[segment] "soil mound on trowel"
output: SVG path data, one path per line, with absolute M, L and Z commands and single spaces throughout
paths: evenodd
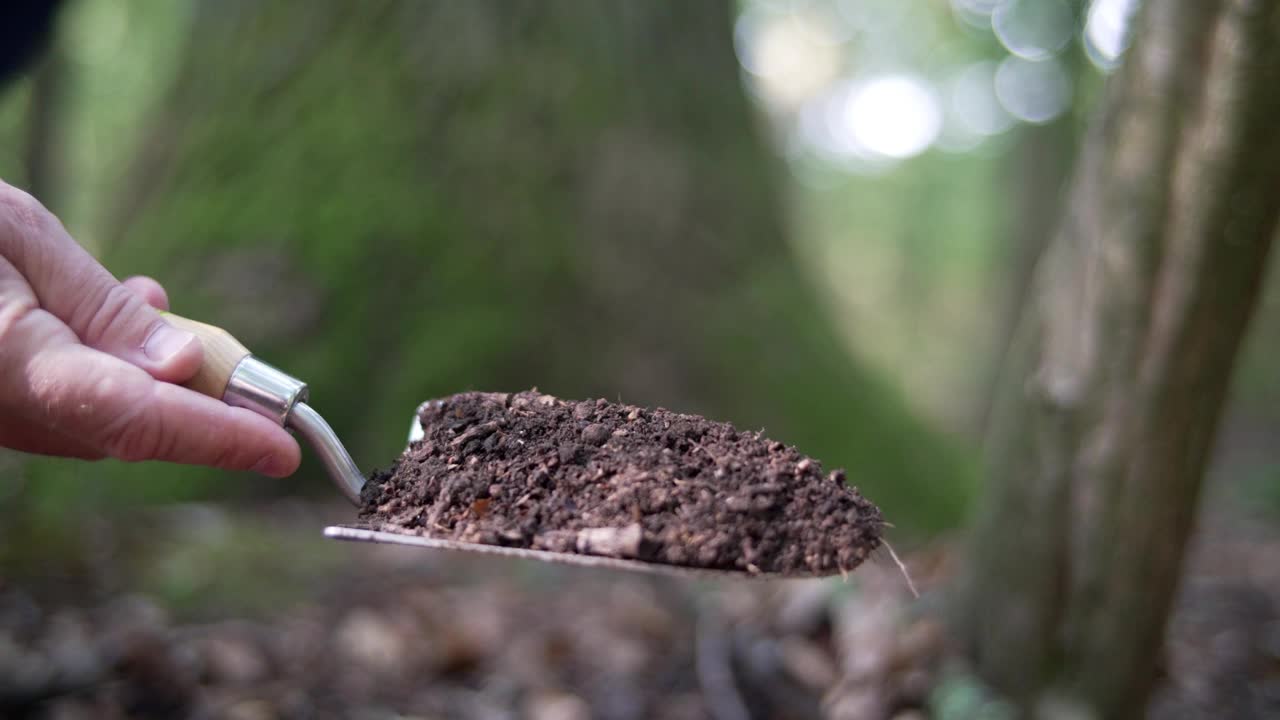
M 824 474 L 818 462 L 781 443 L 701 417 L 596 400 L 575 403 L 532 391 L 510 394 L 472 392 L 426 403 L 418 410 L 425 437 L 409 446 L 391 469 L 376 473 L 364 487 L 361 520 L 377 529 L 466 542 L 626 558 L 698 568 L 805 574 L 831 574 L 855 569 L 879 544 L 883 518 L 878 508 L 846 484 L 842 470 Z

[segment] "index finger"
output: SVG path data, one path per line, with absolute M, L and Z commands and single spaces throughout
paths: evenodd
M 230 406 L 181 387 L 156 380 L 136 366 L 76 342 L 46 343 L 18 365 L 18 373 L 5 373 L 19 385 L 6 392 L 26 392 L 29 400 L 18 406 L 36 414 L 32 421 L 97 448 L 109 456 L 128 461 L 161 460 L 237 470 L 249 470 L 279 477 L 293 473 L 300 461 L 300 450 L 295 440 L 281 427 L 251 411 Z M 50 326 L 58 320 L 43 310 L 33 310 L 8 332 L 14 335 L 50 336 Z
M 185 382 L 199 369 L 203 355 L 201 345 L 193 335 L 171 328 L 162 318 L 158 311 L 121 283 L 69 235 L 58 219 L 31 196 L 0 181 L 0 253 L 26 281 L 41 306 L 70 328 L 84 344 L 111 354 L 143 369 L 158 379 L 174 382 Z

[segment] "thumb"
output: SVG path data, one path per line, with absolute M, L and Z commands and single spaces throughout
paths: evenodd
M 82 343 L 141 368 L 157 379 L 177 383 L 184 382 L 194 375 L 203 360 L 203 349 L 198 339 L 190 333 L 171 326 L 141 297 L 119 282 L 68 234 L 58 219 L 28 194 L 0 182 L 0 246 L 30 284 L 41 306 L 73 330 Z
M 84 344 L 135 365 L 159 380 L 180 383 L 190 379 L 199 368 L 203 358 L 203 349 L 198 339 L 191 333 L 173 326 L 166 322 L 156 309 L 103 270 L 90 282 L 64 319 Z

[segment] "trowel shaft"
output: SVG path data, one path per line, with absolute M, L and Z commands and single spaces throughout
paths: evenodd
M 297 431 L 313 449 L 323 464 L 327 473 L 343 494 L 356 506 L 361 506 L 360 494 L 365 482 L 365 478 L 333 430 L 319 414 L 305 402 L 296 402 L 286 421 L 286 427 Z

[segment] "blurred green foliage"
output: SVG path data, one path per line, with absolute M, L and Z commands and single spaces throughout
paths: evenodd
M 833 320 L 833 303 L 788 242 L 781 166 L 769 156 L 737 77 L 727 6 L 714 3 L 677 9 L 608 2 L 586 11 L 573 3 L 519 5 L 379 2 L 362 5 L 211 3 L 150 14 L 85 0 L 63 22 L 114 28 L 106 40 L 65 32 L 66 52 L 93 59 L 76 67 L 66 122 L 78 186 L 63 215 L 117 274 L 146 273 L 167 284 L 175 311 L 227 327 L 260 355 L 311 383 L 313 399 L 366 468 L 388 464 L 401 447 L 411 410 L 421 400 L 467 389 L 538 388 L 570 397 L 600 396 L 703 413 L 764 430 L 840 467 L 904 528 L 950 527 L 962 517 L 973 473 L 971 453 L 933 431 L 908 408 L 903 393 L 849 351 Z M 285 484 L 193 468 L 42 461 L 25 465 L 24 506 L 56 512 L 70 502 L 97 506 L 282 491 L 330 492 L 313 465 Z
M 398 452 L 409 414 L 419 400 L 462 390 L 532 387 L 569 396 L 595 395 L 704 413 L 765 430 L 839 466 L 907 527 L 947 527 L 964 514 L 990 369 L 997 361 L 1006 286 L 1020 239 L 1026 176 L 1015 169 L 1035 126 L 880 166 L 851 168 L 799 143 L 761 85 L 734 62 L 750 51 L 727 6 L 645 9 L 623 3 L 524 5 L 374 2 L 362 6 L 77 0 L 62 15 L 57 50 L 65 60 L 55 138 L 64 164 L 54 206 L 73 233 L 120 275 L 148 272 L 167 284 L 176 310 L 229 328 L 262 356 L 310 382 L 315 403 L 347 440 L 363 468 L 384 465 Z M 1000 39 L 938 2 L 810 2 L 788 4 L 799 17 L 847 17 L 836 72 L 855 78 L 908 70 L 945 91 L 960 69 L 1009 57 Z M 44 461 L 24 464 L 8 501 L 56 512 L 70 501 L 96 506 L 295 491 L 328 492 L 314 465 L 285 484 L 172 466 L 113 466 Z M 1237 406 L 1262 423 L 1273 418 L 1280 386 L 1267 364 L 1276 314 L 1272 289 L 1237 377 Z M 0 175 L 21 184 L 30 78 L 0 95 Z M 1074 60 L 1068 123 L 1079 126 L 1103 76 Z M 744 2 L 740 17 L 780 12 L 778 3 Z M 780 162 L 765 151 L 771 136 L 786 158 Z

